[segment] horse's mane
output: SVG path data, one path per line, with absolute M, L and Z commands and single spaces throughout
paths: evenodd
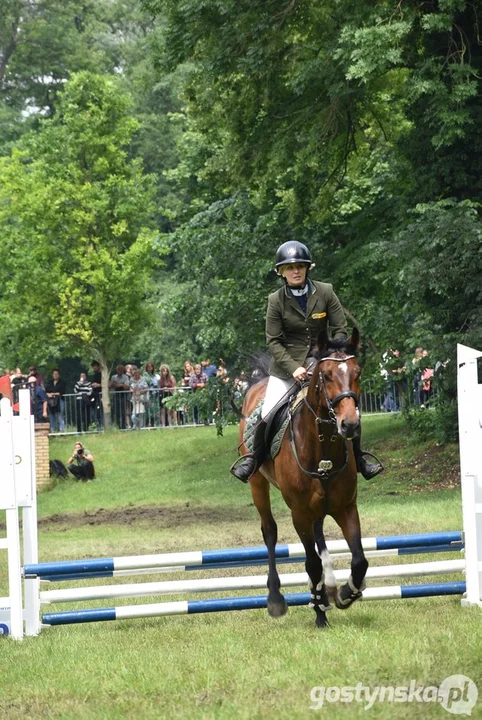
M 351 343 L 349 338 L 345 336 L 337 338 L 328 338 L 326 343 L 322 349 L 315 352 L 314 357 L 318 360 L 326 358 L 336 352 L 348 355 L 356 355 L 356 347 Z

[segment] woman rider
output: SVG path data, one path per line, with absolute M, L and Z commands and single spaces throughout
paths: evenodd
M 347 335 L 346 322 L 344 312 L 331 284 L 308 280 L 308 272 L 312 264 L 311 254 L 305 245 L 296 241 L 287 241 L 277 249 L 275 264 L 276 271 L 284 280 L 284 286 L 269 296 L 266 318 L 266 329 L 267 347 L 272 356 L 266 393 L 262 409 L 262 420 L 256 428 L 252 453 L 245 456 L 242 461 L 233 465 L 230 472 L 245 483 L 261 465 L 265 455 L 265 419 L 268 414 L 293 386 L 293 381 L 300 382 L 307 379 L 306 361 L 315 351 L 318 334 L 330 326 L 330 333 L 333 338 Z M 361 448 L 360 436 L 352 441 L 358 470 L 367 480 L 375 476 L 383 469 L 382 464 L 369 462 Z

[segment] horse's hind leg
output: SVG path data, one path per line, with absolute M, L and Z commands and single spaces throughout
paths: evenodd
M 316 626 L 320 628 L 326 627 L 328 623 L 326 612 L 330 607 L 325 585 L 322 561 L 319 554 L 316 552 L 314 527 L 306 517 L 304 513 L 300 513 L 298 517 L 295 512 L 292 512 L 293 522 L 305 550 L 306 556 L 306 560 L 305 567 L 310 581 L 311 597 L 310 607 L 314 608 L 316 615 Z
M 340 609 L 346 609 L 356 600 L 360 598 L 363 590 L 365 586 L 364 581 L 368 565 L 362 546 L 360 522 L 357 507 L 354 502 L 342 512 L 333 517 L 340 527 L 349 546 L 352 555 L 351 566 L 351 574 L 348 580 L 335 595 L 335 600 L 336 606 Z
M 252 476 L 250 481 L 251 491 L 254 503 L 260 515 L 262 535 L 268 551 L 268 579 L 267 583 L 268 591 L 268 596 L 267 607 L 269 615 L 273 617 L 279 617 L 287 613 L 287 605 L 285 599 L 280 591 L 280 580 L 276 566 L 275 551 L 277 540 L 277 525 L 272 514 L 271 510 L 269 490 L 270 490 L 268 481 L 258 472 Z

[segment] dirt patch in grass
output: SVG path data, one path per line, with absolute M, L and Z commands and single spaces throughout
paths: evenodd
M 237 510 L 217 508 L 205 508 L 193 507 L 187 502 L 185 506 L 165 507 L 134 507 L 115 509 L 108 509 L 100 508 L 94 511 L 76 514 L 60 513 L 38 519 L 39 528 L 56 530 L 69 529 L 87 526 L 93 526 L 110 524 L 120 526 L 142 525 L 155 527 L 157 530 L 189 526 L 189 524 L 200 524 L 244 521 L 253 515 L 248 506 Z M 0 522 L 0 530 L 5 530 L 5 524 Z
M 429 480 L 424 480 L 422 485 L 413 487 L 414 491 L 449 489 L 460 487 L 461 478 L 458 454 L 455 448 L 448 446 L 436 446 L 434 445 L 425 450 L 407 465 L 421 477 L 425 478 L 429 477 Z
M 57 529 L 62 526 L 66 526 L 70 529 L 88 525 L 93 526 L 110 524 L 121 526 L 128 526 L 141 524 L 155 527 L 159 529 L 166 529 L 193 524 L 216 523 L 242 521 L 248 517 L 249 511 L 241 509 L 235 511 L 230 507 L 229 511 L 221 509 L 192 507 L 188 502 L 185 506 L 165 507 L 133 507 L 117 509 L 108 509 L 100 508 L 94 511 L 80 514 L 57 514 L 39 519 L 39 527 Z

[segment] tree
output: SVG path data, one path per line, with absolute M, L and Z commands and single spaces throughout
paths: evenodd
M 153 177 L 143 173 L 141 163 L 129 158 L 128 150 L 138 123 L 130 116 L 128 98 L 112 80 L 84 72 L 73 76 L 62 93 L 55 118 L 43 121 L 39 133 L 27 135 L 10 157 L 0 159 L 3 183 L 0 189 L 0 229 L 6 251 L 0 272 L 2 276 L 0 306 L 8 321 L 0 331 L 2 343 L 10 349 L 11 357 L 33 343 L 56 342 L 63 349 L 77 350 L 98 358 L 102 368 L 102 386 L 105 417 L 109 418 L 108 376 L 110 365 L 121 353 L 132 336 L 145 320 L 145 296 L 155 263 L 153 247 L 156 236 L 152 221 Z
M 199 163 L 194 175 L 201 187 L 195 200 L 204 200 L 207 178 L 218 193 L 215 202 L 233 195 L 233 188 L 243 188 L 257 207 L 270 210 L 301 239 L 307 240 L 316 256 L 323 258 L 323 270 L 335 283 L 354 317 L 361 318 L 366 330 L 382 348 L 411 328 L 414 316 L 400 264 L 418 253 L 414 234 L 407 234 L 412 249 L 396 257 L 386 247 L 398 247 L 398 241 L 417 211 L 417 205 L 453 199 L 455 204 L 445 206 L 444 214 L 458 219 L 457 203 L 480 199 L 482 168 L 481 100 L 482 54 L 480 43 L 480 9 L 477 4 L 460 0 L 359 3 L 341 0 L 320 3 L 315 0 L 250 1 L 142 0 L 145 7 L 163 20 L 164 42 L 157 45 L 158 59 L 164 69 L 185 68 L 184 94 L 188 131 L 204 138 L 204 154 L 198 151 Z M 441 241 L 463 273 L 465 267 L 451 231 Z M 427 334 L 438 319 L 431 315 L 432 305 L 419 332 Z M 481 213 L 474 207 L 476 225 Z

